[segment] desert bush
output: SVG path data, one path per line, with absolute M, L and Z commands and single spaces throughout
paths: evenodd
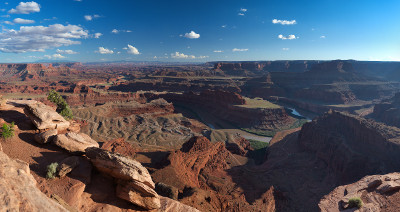
M 47 166 L 47 170 L 46 177 L 48 179 L 52 179 L 56 177 L 56 175 L 58 164 L 59 163 L 55 162 Z
M 10 125 L 7 124 L 3 124 L 2 128 L 1 126 L 1 136 L 5 139 L 6 139 L 10 138 L 14 136 L 14 127 L 15 125 L 13 121 Z
M 56 111 L 66 119 L 68 120 L 73 119 L 73 115 L 72 111 L 69 106 L 61 95 L 54 90 L 51 90 L 46 98 L 50 101 L 56 104 L 57 105 L 57 109 Z
M 362 198 L 356 197 L 352 197 L 354 198 L 350 198 L 348 202 L 349 206 L 347 207 L 352 208 L 361 208 L 363 204 L 362 200 L 360 199 Z

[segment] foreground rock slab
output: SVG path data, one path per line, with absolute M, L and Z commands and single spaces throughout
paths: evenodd
M 384 175 L 375 175 L 367 176 L 352 184 L 337 187 L 329 194 L 323 197 L 319 204 L 319 207 L 321 211 L 337 212 L 350 209 L 351 211 L 357 208 L 349 208 L 349 198 L 360 197 L 364 204 L 358 211 L 380 211 L 386 209 L 383 211 L 398 211 L 396 210 L 391 210 L 400 207 L 397 203 L 400 197 L 400 173 L 391 173 Z
M 34 139 L 37 143 L 42 144 L 48 143 L 51 142 L 58 133 L 58 131 L 57 129 L 53 129 L 51 130 L 37 134 L 34 137 Z
M 67 121 L 51 107 L 44 104 L 40 102 L 33 102 L 25 105 L 24 112 L 31 120 L 36 127 L 40 130 L 49 129 L 55 129 L 62 130 L 66 129 L 70 126 L 70 122 Z
M 121 155 L 116 153 L 112 153 L 106 150 L 91 147 L 86 149 L 86 156 L 89 157 L 94 166 L 99 170 L 115 178 L 125 180 L 133 180 L 141 182 L 153 189 L 156 187 L 147 169 L 141 165 L 141 163 L 135 160 Z
M 151 188 L 145 184 L 142 183 L 137 181 L 119 181 L 116 190 L 116 195 L 120 198 L 128 201 L 139 206 L 149 210 L 160 208 L 160 199 L 157 193 Z
M 84 150 L 90 147 L 99 147 L 99 144 L 89 136 L 83 133 L 79 133 L 69 132 L 69 133 L 57 135 L 54 139 L 53 143 L 58 146 L 72 153 L 82 153 L 86 151 Z
M 181 203 L 175 200 L 165 197 L 160 197 L 161 201 L 161 206 L 159 210 L 159 211 L 168 212 L 175 212 L 179 211 L 190 212 L 201 212 L 195 208 L 189 206 Z
M 160 199 L 159 195 L 155 191 L 155 185 L 147 169 L 135 160 L 116 153 L 114 153 L 98 148 L 91 147 L 86 149 L 86 155 L 91 161 L 96 168 L 100 171 L 113 177 L 117 180 L 116 194 L 119 198 L 130 202 L 145 209 L 150 210 L 157 209 L 161 207 Z
M 0 151 L 0 205 L 1 211 L 28 211 L 39 212 L 43 211 L 62 212 L 67 212 L 67 210 L 55 202 L 44 195 L 36 186 L 36 181 L 30 173 L 28 164 L 19 160 L 12 160 L 4 153 Z

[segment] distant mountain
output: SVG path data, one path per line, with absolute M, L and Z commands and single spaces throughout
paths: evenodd
M 64 60 L 38 60 L 36 61 L 32 63 L 76 63 L 76 61 Z

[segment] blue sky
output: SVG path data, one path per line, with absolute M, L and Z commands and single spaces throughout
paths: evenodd
M 204 0 L 200 1 L 186 0 L 59 0 L 45 0 L 23 1 L 5 0 L 0 3 L 0 62 L 32 62 L 43 59 L 55 59 L 85 62 L 126 60 L 137 61 L 162 61 L 191 62 L 225 60 L 281 60 L 314 59 L 318 60 L 343 59 L 400 61 L 400 1 L 396 0 L 377 1 L 373 0 L 250 0 Z

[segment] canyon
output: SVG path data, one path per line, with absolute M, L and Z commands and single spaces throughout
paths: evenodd
M 95 211 L 139 211 L 156 209 L 165 211 L 345 211 L 350 197 L 357 196 L 365 203 L 362 210 L 393 211 L 397 206 L 391 202 L 398 200 L 399 190 L 398 180 L 400 147 L 399 102 L 400 79 L 395 77 L 400 67 L 399 62 L 329 61 L 266 61 L 210 62 L 202 64 L 180 64 L 113 63 L 95 64 L 70 63 L 22 64 L 0 64 L 0 125 L 15 122 L 15 136 L 1 141 L 2 150 L 0 154 L 2 166 L 23 171 L 20 177 L 41 199 L 19 208 L 40 208 L 39 200 L 46 210 Z M 67 123 L 55 114 L 56 105 L 47 99 L 47 93 L 52 90 L 58 91 L 72 109 L 75 118 Z M 63 164 L 62 176 L 50 180 L 45 177 L 48 164 L 54 162 Z M 13 208 L 32 194 L 23 192 L 19 195 L 4 194 L 16 201 L 8 208 Z M 12 181 L 21 179 L 2 173 L 2 178 Z M 137 173 L 126 177 L 121 170 Z M 9 190 L 6 184 L 1 184 L 3 190 Z

